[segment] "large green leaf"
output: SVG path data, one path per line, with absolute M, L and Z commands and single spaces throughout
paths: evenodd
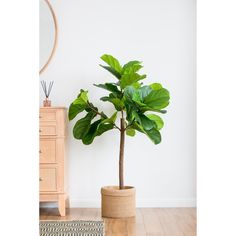
M 104 124 L 100 121 L 102 120 L 97 120 L 99 121 L 94 122 L 90 127 L 86 135 L 82 138 L 82 142 L 87 145 L 91 144 L 96 136 L 99 136 L 105 132 L 110 130 L 114 128 L 113 124 Z
M 169 105 L 169 99 L 170 99 L 168 90 L 162 88 L 158 90 L 154 90 L 149 93 L 144 99 L 144 103 L 149 107 L 157 109 L 162 109 Z
M 117 87 L 117 86 L 111 83 L 107 83 L 103 84 L 97 84 L 99 85 L 95 84 L 93 85 L 100 88 L 102 88 L 111 92 L 113 92 L 117 94 L 120 94 L 121 93 Z
M 87 113 L 87 115 L 83 118 L 77 121 L 73 129 L 73 136 L 77 139 L 81 139 L 86 135 L 89 130 L 92 119 L 96 116 L 96 113 L 91 111 L 92 112 Z
M 88 94 L 87 96 L 88 92 L 89 91 L 85 91 L 82 89 L 81 88 L 80 93 L 77 97 L 77 98 L 81 100 L 77 100 L 77 99 L 72 103 L 76 104 L 82 102 L 83 102 L 87 103 L 88 99 Z
M 114 98 L 110 100 L 112 104 L 113 104 L 117 111 L 121 111 L 124 107 L 124 105 L 123 101 L 117 98 Z
M 150 130 L 145 130 L 146 135 L 155 143 L 153 144 L 159 144 L 161 141 L 161 135 L 159 131 L 157 129 L 153 128 Z
M 149 107 L 145 105 L 145 106 L 140 107 L 140 111 L 143 113 L 147 112 L 145 111 L 150 111 L 157 112 L 163 114 L 167 113 L 167 111 L 165 110 L 157 109 L 150 107 Z
M 131 85 L 136 89 L 140 88 L 142 85 L 142 83 L 136 82 Z
M 126 86 L 131 85 L 141 80 L 146 78 L 146 75 L 140 75 L 136 73 L 133 73 L 129 74 L 123 74 L 120 80 L 120 85 L 123 90 Z
M 153 128 L 150 130 L 144 130 L 142 126 L 136 123 L 134 123 L 132 127 L 133 127 L 140 132 L 146 134 L 154 143 L 155 144 L 159 144 L 161 141 L 161 135 L 159 131 L 157 129 Z
M 137 61 L 131 61 L 127 63 L 123 66 L 122 74 L 129 74 L 134 73 L 138 71 L 142 68 L 141 62 Z
M 87 95 L 88 91 L 81 90 L 80 94 L 78 96 L 71 104 L 69 108 L 68 116 L 69 120 L 71 120 L 75 118 L 77 114 L 78 114 L 83 111 L 87 108 L 88 97 Z
M 154 90 L 158 90 L 162 88 L 162 85 L 159 83 L 154 83 L 149 86 Z
M 149 86 L 142 86 L 144 87 L 140 87 L 138 90 L 138 91 L 140 95 L 141 101 L 143 101 L 145 97 L 147 97 L 150 93 L 152 90 L 153 89 Z
M 141 123 L 140 119 L 137 112 L 139 111 L 139 104 L 137 104 L 139 101 L 140 100 L 139 93 L 137 93 L 137 90 L 132 86 L 127 86 L 124 91 L 125 104 L 126 116 L 127 114 L 126 119 L 130 122 L 134 120 L 134 119 Z
M 133 94 L 132 97 L 132 101 L 139 103 L 137 104 L 141 103 L 141 97 L 137 89 Z
M 133 101 L 133 95 L 136 91 L 136 89 L 132 86 L 127 86 L 124 90 L 124 96 L 126 99 L 127 100 L 131 102 Z
M 114 126 L 117 116 L 117 112 L 115 112 L 110 118 L 104 119 L 102 120 L 97 129 L 96 136 L 98 136 L 105 132 L 114 128 Z
M 132 113 L 132 120 L 137 122 L 141 127 L 141 128 L 145 130 L 149 130 L 153 128 L 157 128 L 156 122 L 148 118 L 148 117 L 141 113 L 133 110 Z
M 135 111 L 136 110 L 133 104 L 132 104 L 127 101 L 125 103 L 126 119 L 130 122 L 132 122 L 134 118 L 132 112 L 133 111 Z
M 84 137 L 83 135 L 82 142 L 87 145 L 91 144 L 96 136 L 99 136 L 105 132 L 114 128 L 114 124 L 117 117 L 117 112 L 115 112 L 110 118 L 104 119 L 100 119 L 96 121 L 90 126 L 88 131 Z
M 100 115 L 98 111 L 98 110 L 99 109 L 92 104 L 93 103 L 88 102 L 87 105 L 88 105 L 85 109 L 85 111 L 90 112 L 96 112 L 94 113 L 98 114 L 102 117 L 101 118 L 105 119 L 108 118 L 105 114 L 104 112 L 100 112 Z
M 150 130 L 153 128 L 157 128 L 156 122 L 150 119 L 146 116 L 143 114 L 138 114 L 141 122 L 140 124 L 141 124 L 145 131 Z
M 76 116 L 76 115 L 85 110 L 86 106 L 86 104 L 76 104 L 76 105 L 72 103 L 71 102 L 69 109 L 68 116 L 69 120 L 71 120 L 75 118 Z
M 116 123 L 115 122 L 117 118 L 117 112 L 115 112 L 109 119 L 112 123 Z
M 145 132 L 142 126 L 135 121 L 133 121 L 131 126 L 129 127 L 136 130 L 142 133 L 146 133 Z
M 93 141 L 96 135 L 97 129 L 102 120 L 102 119 L 95 121 L 89 128 L 88 132 L 86 134 L 82 139 L 82 142 L 87 145 L 91 144 Z
M 162 129 L 163 125 L 164 127 L 164 123 L 161 117 L 157 115 L 153 114 L 147 114 L 146 116 L 150 119 L 154 121 L 155 121 L 156 125 L 157 125 L 157 129 L 159 130 Z
M 126 135 L 131 136 L 131 137 L 135 136 L 135 129 L 129 128 L 127 129 L 126 130 Z
M 159 131 L 157 129 L 153 128 L 149 130 L 145 130 L 141 125 L 136 122 L 133 122 L 131 126 L 129 127 L 136 130 L 147 135 L 154 143 L 155 144 L 159 144 L 161 141 L 161 135 Z
M 102 123 L 101 123 L 98 128 L 96 134 L 96 136 L 99 136 L 105 132 L 113 129 L 114 127 L 114 125 L 110 123 L 104 123 L 106 124 Z
M 152 111 L 164 114 L 166 111 L 159 108 L 161 107 L 151 107 L 144 103 L 145 99 L 146 99 L 152 91 L 157 92 L 154 90 L 149 86 L 145 86 L 141 87 L 138 89 L 136 89 L 132 86 L 127 86 L 124 90 L 125 104 L 127 115 L 127 119 L 129 122 L 132 118 L 131 114 L 130 114 L 132 111 L 133 110 L 137 111 L 138 109 L 141 113 L 145 113 L 147 111 Z
M 102 122 L 103 124 L 107 123 L 114 124 L 117 118 L 117 112 L 115 112 L 110 118 L 105 119 L 104 118 Z
M 142 122 L 140 117 L 137 111 L 133 110 L 132 111 L 132 120 L 135 120 L 136 121 L 141 125 Z
M 135 65 L 140 65 L 142 62 L 135 60 L 134 61 L 130 61 L 123 66 L 123 71 L 127 70 L 126 69 L 131 67 Z
M 87 106 L 85 109 L 86 112 L 98 112 L 98 108 L 94 106 L 90 101 L 89 103 L 88 101 Z
M 100 100 L 105 102 L 110 100 L 111 98 L 107 96 L 103 96 L 105 97 L 101 97 Z
M 112 67 L 100 65 L 100 66 L 108 71 L 118 79 L 122 78 L 121 77 L 121 74 L 112 68 Z
M 153 91 L 151 87 L 147 86 L 144 86 L 137 89 L 132 86 L 127 86 L 124 90 L 124 94 L 128 99 L 129 101 L 134 100 L 132 101 L 143 103 L 144 98 L 152 91 Z
M 124 104 L 123 100 L 122 100 L 118 98 L 114 97 L 110 96 L 112 97 L 103 97 L 99 99 L 103 101 L 108 101 L 112 103 L 117 111 L 122 111 L 120 110 L 124 109 Z
M 101 59 L 105 62 L 113 69 L 117 72 L 120 73 L 122 72 L 122 68 L 118 60 L 111 55 L 105 54 L 102 57 L 101 55 Z

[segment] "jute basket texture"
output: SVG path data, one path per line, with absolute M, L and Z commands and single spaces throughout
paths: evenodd
M 125 188 L 121 190 L 120 190 L 118 186 L 107 186 L 101 188 L 102 202 L 102 207 L 101 205 L 102 211 L 102 217 L 115 218 L 123 218 L 134 217 L 135 215 L 135 188 L 131 186 L 125 186 Z

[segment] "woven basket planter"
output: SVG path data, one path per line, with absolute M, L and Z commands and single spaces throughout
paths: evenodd
M 135 215 L 135 188 L 130 186 L 125 186 L 125 189 L 120 190 L 118 186 L 107 186 L 101 188 L 102 202 L 102 217 L 115 218 L 121 218 L 134 217 Z

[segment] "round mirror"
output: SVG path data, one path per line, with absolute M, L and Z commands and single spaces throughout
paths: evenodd
M 39 28 L 40 32 L 39 33 L 40 37 L 39 39 L 40 43 L 39 48 L 39 73 L 42 73 L 46 68 L 49 64 L 52 58 L 55 51 L 57 40 L 57 23 L 55 14 L 51 5 L 48 0 L 40 0 L 40 5 L 39 24 L 40 24 Z

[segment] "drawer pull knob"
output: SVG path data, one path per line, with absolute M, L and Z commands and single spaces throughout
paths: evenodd
M 39 130 L 40 134 L 42 131 L 40 128 Z
M 42 117 L 43 116 L 39 116 L 40 120 Z
M 43 181 L 43 180 L 40 176 L 39 181 Z
M 39 151 L 40 155 L 42 152 L 40 149 Z

